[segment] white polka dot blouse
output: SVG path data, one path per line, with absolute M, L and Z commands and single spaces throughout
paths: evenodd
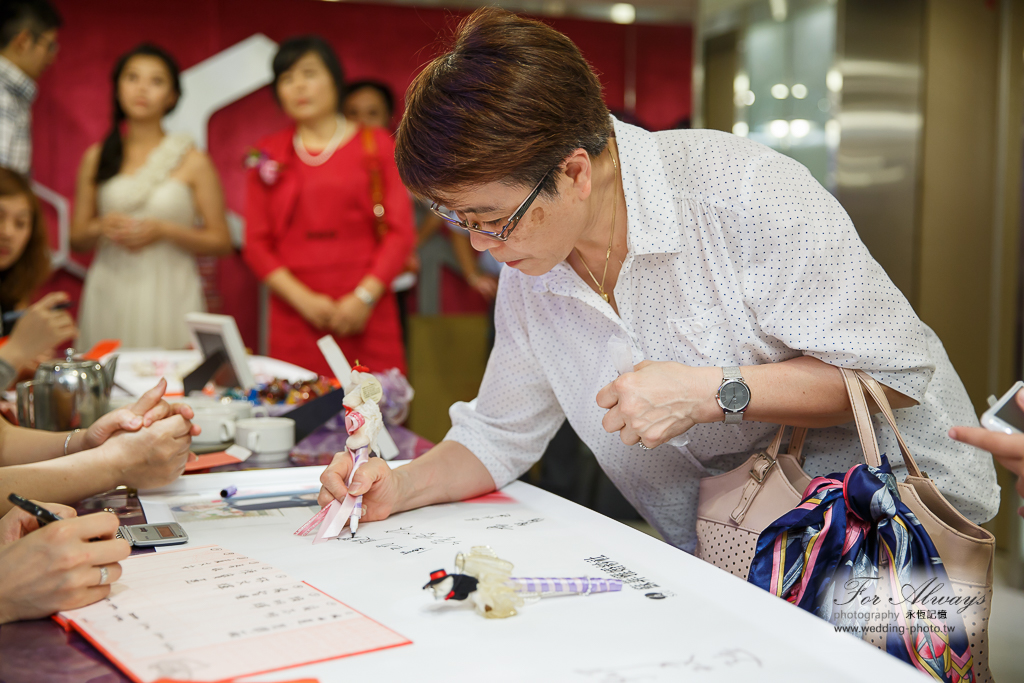
M 596 393 L 617 376 L 606 342 L 614 335 L 630 339 L 635 360 L 674 361 L 691 366 L 739 366 L 780 362 L 806 353 L 834 366 L 863 369 L 883 384 L 919 401 L 917 406 L 895 411 L 901 432 L 920 465 L 962 513 L 977 523 L 995 516 L 1000 495 L 991 455 L 947 438 L 949 426 L 978 424 L 967 394 L 935 333 L 925 325 L 864 246 L 845 210 L 799 163 L 750 140 L 711 130 L 649 132 L 614 120 L 628 219 L 628 252 L 614 290 L 619 315 L 564 262 L 537 278 L 503 267 L 496 305 L 496 340 L 477 399 L 451 406 L 452 428 L 446 438 L 463 444 L 483 462 L 499 487 L 513 481 L 537 461 L 565 417 L 617 487 L 667 541 L 689 552 L 694 548 L 699 479 L 737 467 L 753 451 L 766 445 L 777 427 L 758 422 L 699 424 L 681 438 L 649 451 L 623 444 L 617 434 L 603 431 Z M 843 471 L 863 460 L 853 423 L 808 432 L 805 468 L 811 476 Z M 893 435 L 875 415 L 879 444 L 900 480 L 907 474 Z

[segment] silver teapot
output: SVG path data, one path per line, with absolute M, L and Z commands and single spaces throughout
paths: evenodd
M 25 427 L 55 431 L 67 431 L 80 428 L 86 428 L 108 411 L 111 392 L 113 387 L 117 356 L 113 356 L 104 364 L 91 360 L 75 359 L 75 349 L 68 348 L 65 353 L 66 357 L 45 362 L 38 366 L 34 380 L 17 384 L 17 406 L 19 423 Z

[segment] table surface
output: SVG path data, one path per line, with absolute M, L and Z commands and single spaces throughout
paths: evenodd
M 479 677 L 486 666 L 488 681 L 556 680 L 604 683 L 673 680 L 795 680 L 812 677 L 832 681 L 918 680 L 914 669 L 851 636 L 835 633 L 831 625 L 675 548 L 599 514 L 519 481 L 488 502 L 464 502 L 412 511 L 361 526 L 355 542 L 334 541 L 314 546 L 311 538 L 291 534 L 316 508 L 289 508 L 278 518 L 236 525 L 235 520 L 183 522 L 193 546 L 213 543 L 271 564 L 320 589 L 413 641 L 412 645 L 249 678 L 253 681 L 278 681 L 309 677 L 322 681 L 381 680 L 453 681 Z M 516 565 L 515 576 L 607 576 L 592 559 L 604 557 L 656 586 L 624 587 L 621 593 L 551 598 L 523 607 L 517 616 L 503 620 L 483 619 L 467 603 L 437 602 L 421 588 L 431 571 L 443 567 L 452 572 L 455 552 L 484 543 Z M 43 620 L 0 628 L 0 680 L 111 683 L 127 680 L 79 638 Z M 225 485 L 294 487 L 315 486 L 321 467 L 189 476 L 158 492 L 141 495 L 150 523 L 170 516 L 170 504 L 187 496 L 208 500 Z M 36 668 L 25 678 L 29 661 Z
M 124 399 L 129 393 L 137 397 L 154 386 L 162 377 L 168 380 L 167 395 L 181 395 L 183 391 L 183 377 L 196 368 L 203 359 L 202 354 L 195 350 L 135 349 L 120 349 L 115 352 L 118 356 L 114 379 L 123 389 L 115 388 L 111 396 Z M 265 356 L 249 355 L 247 361 L 257 383 L 268 382 L 275 378 L 287 379 L 292 382 L 316 378 L 316 373 L 287 362 Z M 103 360 L 107 360 L 112 354 L 108 354 Z

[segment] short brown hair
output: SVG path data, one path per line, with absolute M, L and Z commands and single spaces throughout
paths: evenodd
M 577 149 L 584 148 L 593 158 L 602 153 L 612 132 L 608 109 L 601 97 L 601 82 L 572 41 L 546 24 L 495 8 L 482 8 L 459 23 L 451 50 L 430 62 L 415 78 L 406 95 L 406 110 L 396 137 L 396 161 L 403 181 L 414 194 L 441 201 L 448 192 L 498 181 L 532 187 Z M 551 197 L 556 191 L 556 174 L 549 174 L 540 190 Z
M 0 166 L 0 197 L 23 195 L 27 199 L 32 213 L 30 237 L 23 252 L 11 267 L 7 269 L 0 281 L 0 308 L 10 310 L 30 299 L 33 294 L 50 276 L 50 254 L 47 225 L 38 200 L 27 180 L 15 171 Z

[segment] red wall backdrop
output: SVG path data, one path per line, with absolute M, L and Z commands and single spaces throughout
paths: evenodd
M 436 55 L 463 13 L 412 7 L 324 2 L 315 0 L 122 0 L 54 0 L 64 18 L 57 61 L 40 81 L 40 94 L 34 106 L 34 178 L 72 200 L 78 163 L 87 146 L 103 138 L 109 128 L 111 89 L 109 74 L 118 55 L 147 40 L 169 49 L 183 70 L 258 32 L 278 42 L 293 35 L 316 32 L 333 43 L 350 79 L 371 78 L 389 83 L 400 97 L 424 62 Z M 690 115 L 692 33 L 689 26 L 627 26 L 562 18 L 549 23 L 570 37 L 600 74 L 610 109 L 623 110 L 626 50 L 631 40 L 636 47 L 636 118 L 652 130 L 674 127 Z M 209 152 L 220 173 L 229 209 L 241 213 L 244 205 L 243 158 L 246 150 L 264 135 L 286 125 L 267 87 L 219 111 L 209 122 Z M 237 255 L 219 260 L 216 277 L 221 311 L 235 316 L 247 346 L 257 348 L 257 283 Z M 76 277 L 57 272 L 47 289 L 62 288 L 77 299 L 82 284 Z

